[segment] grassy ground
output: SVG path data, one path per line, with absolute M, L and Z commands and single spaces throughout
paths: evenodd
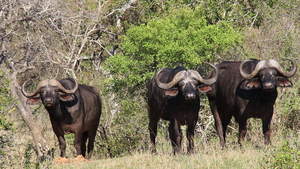
M 130 156 L 118 158 L 109 159 L 93 160 L 89 162 L 72 164 L 53 164 L 52 168 L 62 169 L 60 168 L 79 168 L 84 169 L 99 168 L 116 169 L 114 168 L 131 169 L 139 169 L 143 168 L 152 169 L 163 168 L 180 169 L 203 168 L 212 169 L 219 168 L 217 169 L 228 168 L 244 169 L 253 168 L 268 168 L 268 163 L 270 160 L 268 157 L 269 152 L 274 150 L 278 145 L 268 146 L 262 146 L 256 145 L 252 143 L 246 143 L 241 149 L 237 144 L 229 145 L 227 149 L 221 150 L 218 144 L 217 140 L 209 145 L 202 146 L 202 147 L 197 149 L 197 153 L 190 155 L 179 155 L 175 156 L 171 155 L 171 150 L 163 150 L 163 153 L 158 147 L 159 155 L 152 156 L 149 152 L 141 153 L 136 153 Z M 278 141 L 276 144 L 280 144 Z

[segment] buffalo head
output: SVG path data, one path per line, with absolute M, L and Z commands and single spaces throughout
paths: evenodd
M 289 60 L 290 60 L 292 64 L 292 68 L 291 71 L 285 71 L 282 67 L 277 61 L 273 60 L 262 60 L 257 63 L 254 69 L 251 73 L 248 74 L 244 69 L 247 67 L 246 63 L 256 60 L 247 60 L 241 63 L 239 68 L 241 76 L 245 79 L 246 79 L 246 84 L 244 84 L 245 89 L 254 89 L 261 88 L 265 90 L 275 90 L 277 86 L 278 87 L 290 87 L 292 86 L 292 82 L 287 78 L 289 78 L 295 75 L 297 68 L 295 61 L 289 58 L 283 58 Z
M 180 93 L 186 101 L 196 99 L 197 95 L 197 91 L 199 91 L 203 93 L 210 91 L 211 89 L 210 85 L 216 82 L 217 78 L 217 75 L 209 79 L 203 79 L 199 73 L 197 71 L 193 70 L 183 70 L 178 72 L 173 78 L 170 82 L 166 83 L 160 81 L 160 76 L 159 78 L 160 72 L 164 69 L 162 69 L 156 74 L 155 79 L 155 81 L 159 88 L 164 89 L 165 91 L 165 95 L 170 96 L 177 96 L 179 92 Z M 209 63 L 205 63 L 211 66 L 218 73 L 218 69 L 213 65 Z
M 74 99 L 74 95 L 73 94 L 77 91 L 78 87 L 78 81 L 73 78 L 72 78 L 75 83 L 75 87 L 73 89 L 69 90 L 62 86 L 62 84 L 58 81 L 54 79 L 50 79 L 46 80 L 40 82 L 33 93 L 27 93 L 24 88 L 29 80 L 23 83 L 21 90 L 24 96 L 28 98 L 27 103 L 30 104 L 36 104 L 41 100 L 44 106 L 47 107 L 54 106 L 60 101 L 58 100 L 66 101 L 70 101 Z

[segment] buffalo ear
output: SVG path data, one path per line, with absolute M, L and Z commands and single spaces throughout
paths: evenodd
M 38 104 L 39 103 L 41 99 L 40 100 L 40 96 L 36 96 L 36 97 L 29 98 L 26 103 L 30 105 Z
M 212 90 L 211 86 L 205 85 L 200 85 L 199 87 L 198 85 L 198 90 L 202 93 L 206 93 Z
M 241 87 L 242 89 L 246 90 L 257 89 L 261 88 L 261 84 L 257 78 L 253 78 L 253 79 L 246 80 L 242 82 Z
M 178 93 L 178 89 L 176 88 L 173 88 L 166 90 L 165 93 L 166 96 L 176 96 Z
M 282 77 L 278 78 L 276 82 L 277 82 L 277 86 L 280 87 L 292 87 L 293 86 L 292 82 L 287 78 Z
M 73 101 L 75 99 L 74 94 L 70 94 L 62 93 L 60 91 L 59 96 L 60 100 L 65 101 Z

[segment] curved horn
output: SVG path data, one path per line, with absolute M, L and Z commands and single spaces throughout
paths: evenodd
M 216 66 L 212 64 L 208 63 L 205 62 L 205 64 L 209 65 L 209 66 L 213 67 L 213 68 L 215 71 L 215 75 L 209 79 L 203 79 L 202 77 L 197 71 L 193 70 L 189 70 L 194 78 L 200 82 L 208 85 L 211 85 L 216 82 L 218 75 L 218 70 Z
M 246 79 L 250 79 L 257 75 L 258 72 L 264 68 L 266 68 L 267 67 L 266 62 L 265 60 L 262 60 L 258 62 L 255 68 L 252 72 L 253 73 L 248 74 L 243 70 L 243 66 L 246 62 L 253 61 L 251 60 L 246 60 L 240 64 L 239 69 L 241 76 Z
M 56 86 L 58 87 L 58 89 L 65 93 L 70 94 L 72 94 L 76 92 L 79 86 L 79 85 L 76 79 L 75 78 L 71 78 L 74 82 L 75 83 L 75 87 L 74 88 L 69 90 L 62 86 L 60 82 L 54 79 L 49 80 L 49 85 Z
M 31 80 L 28 80 L 22 84 L 21 90 L 24 96 L 28 98 L 35 96 L 40 90 L 41 87 L 49 85 L 53 86 L 57 86 L 59 90 L 60 90 L 66 93 L 71 94 L 76 92 L 78 88 L 78 83 L 76 79 L 72 78 L 75 83 L 75 87 L 73 89 L 69 90 L 63 87 L 60 82 L 54 79 L 46 80 L 41 81 L 36 88 L 36 90 L 32 93 L 28 93 L 25 91 L 25 87 L 27 83 L 28 82 Z
M 273 60 L 272 61 L 271 63 L 271 60 L 270 59 L 270 64 L 272 63 L 273 64 L 269 66 L 271 67 L 271 66 L 275 67 L 278 71 L 279 72 L 284 76 L 288 78 L 294 76 L 296 74 L 297 68 L 296 62 L 293 59 L 289 58 L 283 58 L 283 60 L 288 60 L 292 62 L 292 67 L 291 71 L 288 72 L 283 69 L 282 67 L 277 61 Z M 276 64 L 277 62 L 277 66 Z
M 172 81 L 168 83 L 164 83 L 160 82 L 158 75 L 160 74 L 160 73 L 164 68 L 160 70 L 156 73 L 155 77 L 155 81 L 158 86 L 163 89 L 170 89 L 172 87 L 181 80 L 182 77 L 186 71 L 187 70 L 184 70 L 179 72 L 173 77 Z
M 22 93 L 25 97 L 29 98 L 35 96 L 39 91 L 41 87 L 47 85 L 47 84 L 46 80 L 40 82 L 36 88 L 36 90 L 32 93 L 28 93 L 25 91 L 25 87 L 27 83 L 28 82 L 32 80 L 26 80 L 28 81 L 24 82 L 21 88 Z

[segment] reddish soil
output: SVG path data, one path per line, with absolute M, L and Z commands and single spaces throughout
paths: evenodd
M 89 160 L 84 158 L 82 155 L 80 155 L 75 158 L 67 158 L 63 157 L 62 159 L 62 157 L 58 157 L 53 159 L 54 163 L 61 164 L 65 164 L 70 163 L 68 164 L 77 163 L 82 163 L 89 162 Z

